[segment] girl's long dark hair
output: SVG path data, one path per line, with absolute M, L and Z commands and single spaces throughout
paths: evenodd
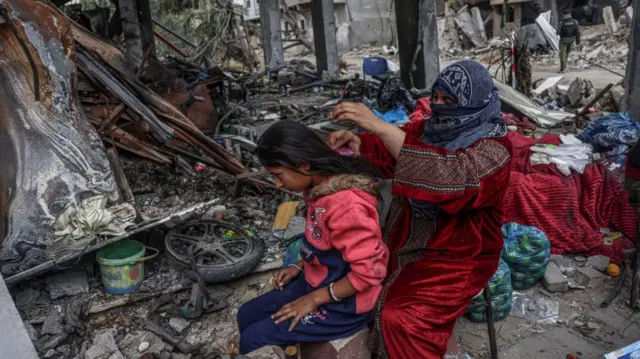
M 375 171 L 372 165 L 366 160 L 360 157 L 349 157 L 341 156 L 333 150 L 314 132 L 306 126 L 297 122 L 282 120 L 269 127 L 259 139 L 255 153 L 264 167 L 282 167 L 296 171 L 305 164 L 309 164 L 311 174 L 328 176 L 348 174 L 363 174 L 375 176 Z

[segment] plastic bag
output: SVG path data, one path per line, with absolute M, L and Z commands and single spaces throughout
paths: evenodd
M 525 226 L 515 223 L 508 223 L 503 226 L 502 230 L 504 237 L 504 246 L 502 254 L 502 258 L 509 266 L 511 273 L 511 282 L 513 289 L 523 290 L 534 286 L 539 279 L 543 276 L 550 257 L 550 242 L 544 232 L 535 227 Z
M 489 292 L 491 293 L 491 301 L 493 313 L 493 319 L 496 321 L 504 319 L 508 316 L 511 310 L 512 296 L 511 273 L 508 265 L 504 260 L 500 259 L 497 271 L 488 283 Z M 486 322 L 486 309 L 484 305 L 479 305 L 484 303 L 484 295 L 482 294 L 472 299 L 470 306 L 478 305 L 475 309 L 468 310 L 466 314 L 469 319 L 474 322 Z
M 296 237 L 288 246 L 286 251 L 284 255 L 284 263 L 283 267 L 286 268 L 293 264 L 295 264 L 302 259 L 300 252 L 301 247 L 303 238 L 304 238 L 304 234 L 303 234 Z

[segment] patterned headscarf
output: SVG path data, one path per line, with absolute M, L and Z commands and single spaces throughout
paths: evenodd
M 431 89 L 456 100 L 457 104 L 453 105 L 431 104 L 432 118 L 425 123 L 423 139 L 427 143 L 453 151 L 461 148 L 468 147 L 480 139 L 506 136 L 507 128 L 501 117 L 500 101 L 497 90 L 489 73 L 481 64 L 470 60 L 463 60 L 449 66 L 442 71 Z
M 451 151 L 470 146 L 480 139 L 505 136 L 507 132 L 506 126 L 501 116 L 501 108 L 497 90 L 489 73 L 481 64 L 468 60 L 463 60 L 449 66 L 442 71 L 431 89 L 457 101 L 456 105 L 440 105 L 431 103 L 432 116 L 425 124 L 422 140 L 437 147 L 442 147 Z M 428 219 L 436 218 L 441 212 L 439 206 L 434 203 L 409 199 L 410 204 L 413 210 Z

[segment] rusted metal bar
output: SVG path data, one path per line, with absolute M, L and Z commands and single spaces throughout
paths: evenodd
M 124 103 L 120 103 L 108 117 L 104 119 L 98 128 L 98 133 L 104 133 L 104 132 L 107 128 L 111 128 L 120 117 L 124 111 L 126 107 Z
M 490 288 L 487 284 L 484 289 L 484 298 L 486 309 L 486 315 L 490 347 L 491 359 L 498 359 L 498 352 L 496 339 L 496 335 L 493 316 L 493 311 L 491 297 Z
M 179 48 L 168 39 L 164 36 L 154 29 L 153 32 L 154 36 L 167 45 L 167 46 L 180 55 L 186 58 L 188 56 L 184 51 Z
M 154 24 L 158 26 L 169 33 L 182 41 L 193 48 L 197 48 L 197 46 L 191 42 L 175 32 L 161 23 L 155 20 L 152 20 Z
M 129 185 L 117 152 L 115 148 L 113 147 L 107 149 L 107 156 L 112 170 L 114 174 L 114 178 L 120 190 L 121 198 L 126 202 L 133 204 L 135 204 L 135 198 Z

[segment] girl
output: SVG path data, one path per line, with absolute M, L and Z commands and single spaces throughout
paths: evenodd
M 381 290 L 388 262 L 388 250 L 382 241 L 377 209 L 378 186 L 371 176 L 372 168 L 364 159 L 340 156 L 311 130 L 298 122 L 280 121 L 268 129 L 259 140 L 256 153 L 263 166 L 273 177 L 278 187 L 304 193 L 307 206 L 307 227 L 301 250 L 302 260 L 277 274 L 273 282 L 275 290 L 246 303 L 240 308 L 237 319 L 241 336 L 239 352 L 245 354 L 267 345 L 290 345 L 302 342 L 322 342 L 347 337 L 356 333 L 366 326 Z

